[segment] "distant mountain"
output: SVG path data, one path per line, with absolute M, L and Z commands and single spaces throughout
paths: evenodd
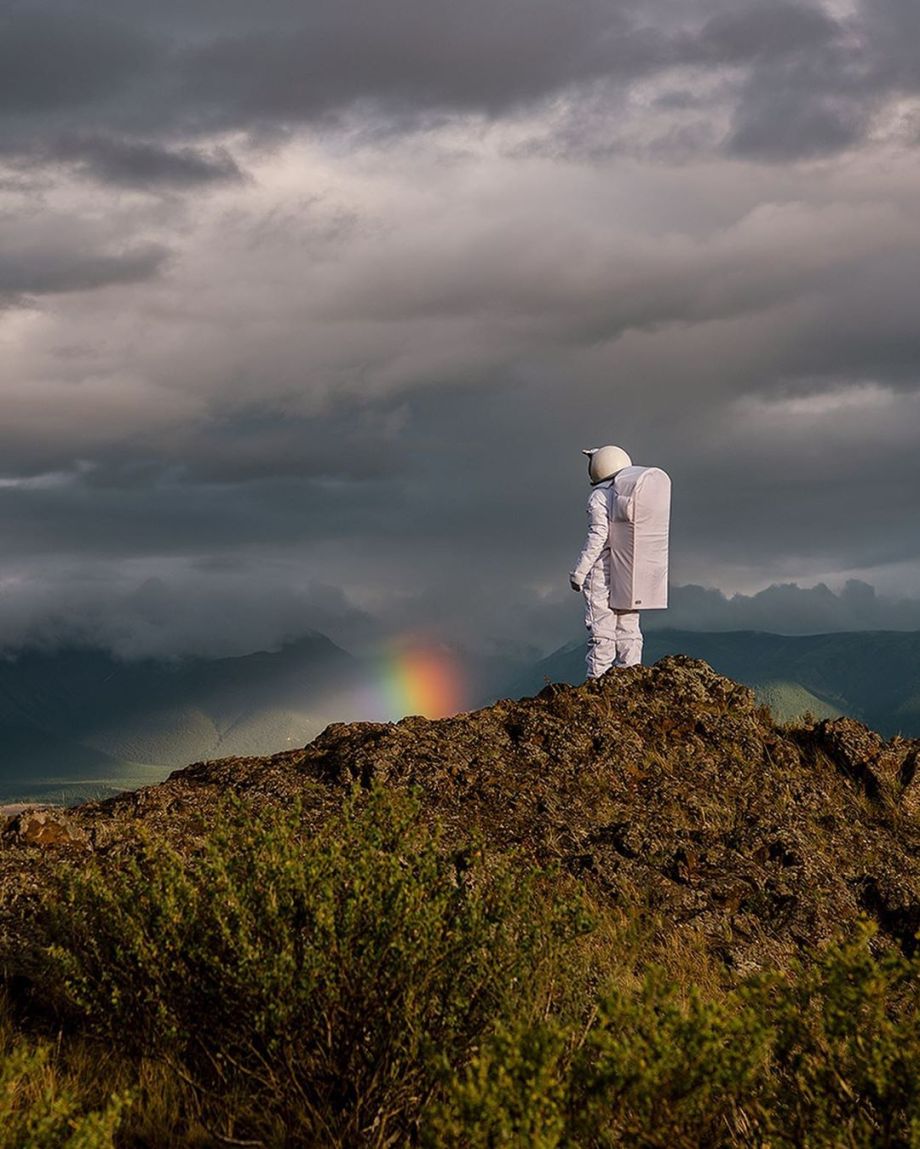
M 367 659 L 352 656 L 321 635 L 312 634 L 273 652 L 258 652 L 234 658 L 188 658 L 173 662 L 150 660 L 124 662 L 97 650 L 27 651 L 0 660 L 0 803 L 39 801 L 69 803 L 161 781 L 172 770 L 198 761 L 237 756 L 260 756 L 306 745 L 331 721 L 390 720 L 427 708 L 449 710 L 487 704 L 497 695 L 499 686 L 520 671 L 521 663 L 497 656 L 479 657 L 456 649 L 436 648 L 419 661 L 396 649 Z M 423 679 L 440 668 L 451 681 L 434 689 Z
M 419 700 L 402 689 L 400 661 L 356 658 L 316 633 L 274 652 L 259 652 L 232 658 L 121 662 L 101 651 L 26 652 L 0 661 L 0 804 L 27 801 L 73 802 L 157 782 L 172 770 L 196 761 L 238 756 L 262 756 L 308 744 L 329 722 L 394 719 L 422 708 Z M 707 660 L 717 671 L 751 686 L 782 722 L 809 711 L 819 718 L 849 714 L 888 734 L 920 735 L 920 633 L 880 632 L 791 637 L 752 632 L 712 633 L 655 630 L 646 635 L 646 664 L 674 652 Z M 548 681 L 578 683 L 584 678 L 584 644 L 567 645 L 529 669 L 510 659 L 480 658 L 456 651 L 442 652 L 465 685 L 453 708 L 487 706 L 499 696 L 535 695 Z
M 48 653 L 29 651 L 0 661 L 0 801 L 44 800 L 69 801 L 161 780 L 169 770 L 195 761 L 234 755 L 254 755 L 305 745 L 333 718 L 360 671 L 357 661 L 322 635 L 311 635 L 274 652 L 259 652 L 235 658 L 121 662 L 101 651 L 77 650 Z
M 770 705 L 779 721 L 789 721 L 810 710 L 816 717 L 853 716 L 888 735 L 899 733 L 911 737 L 920 736 L 920 632 L 859 632 L 804 636 L 786 636 L 757 632 L 708 633 L 657 629 L 646 634 L 644 662 L 650 664 L 667 654 L 681 653 L 706 660 L 716 671 L 754 688 L 759 698 Z M 505 693 L 513 697 L 537 692 L 547 681 L 577 683 L 584 679 L 584 643 L 572 643 L 560 649 L 508 684 Z

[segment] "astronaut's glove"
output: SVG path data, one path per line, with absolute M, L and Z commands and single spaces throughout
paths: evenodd
M 570 575 L 570 586 L 572 590 L 579 593 L 582 591 L 583 585 L 574 575 Z

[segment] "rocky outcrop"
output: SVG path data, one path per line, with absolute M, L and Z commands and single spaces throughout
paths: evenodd
M 46 847 L 71 846 L 85 844 L 86 836 L 72 816 L 63 811 L 53 812 L 46 809 L 27 809 L 8 818 L 0 831 L 0 843 L 5 846 Z
M 378 785 L 416 790 L 425 811 L 440 822 L 449 841 L 478 835 L 489 850 L 516 850 L 530 860 L 560 867 L 587 884 L 596 898 L 681 932 L 734 972 L 780 965 L 836 936 L 861 916 L 872 915 L 888 943 L 912 951 L 920 921 L 920 829 L 917 769 L 919 743 L 884 739 L 846 718 L 793 729 L 777 726 L 749 690 L 713 672 L 705 663 L 674 655 L 652 667 L 610 672 L 603 679 L 574 687 L 549 686 L 533 699 L 504 700 L 477 712 L 435 721 L 412 717 L 394 724 L 331 725 L 306 748 L 269 757 L 199 763 L 175 773 L 165 783 L 60 815 L 60 840 L 8 826 L 0 850 L 0 884 L 34 870 L 58 849 L 118 850 L 138 822 L 153 825 L 180 842 L 204 833 L 220 796 L 232 791 L 260 802 L 302 802 L 305 820 L 319 825 L 352 786 Z
M 861 785 L 870 799 L 886 801 L 915 818 L 920 812 L 920 776 L 918 770 L 920 743 L 896 737 L 888 741 L 855 720 L 846 717 L 820 723 L 798 739 L 806 750 L 810 747 L 818 754 L 823 754 L 842 772 Z

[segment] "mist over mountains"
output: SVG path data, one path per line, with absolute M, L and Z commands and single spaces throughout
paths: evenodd
M 466 650 L 504 653 L 532 663 L 580 634 L 581 606 L 559 574 L 573 556 L 562 553 L 553 582 L 532 584 L 521 569 L 497 571 L 486 581 L 471 580 L 463 564 L 457 564 L 452 579 L 432 594 L 414 574 L 410 587 L 401 583 L 397 602 L 389 602 L 385 589 L 373 604 L 356 602 L 342 586 L 304 577 L 304 567 L 213 561 L 147 578 L 119 578 L 107 563 L 78 569 L 52 564 L 30 578 L 7 577 L 0 585 L 0 651 L 12 654 L 25 650 L 99 649 L 125 661 L 234 657 L 260 650 L 275 650 L 309 632 L 324 634 L 339 646 L 357 654 L 413 635 Z M 668 611 L 645 613 L 642 628 L 713 632 L 749 630 L 785 634 L 811 634 L 870 630 L 920 630 L 920 599 L 885 593 L 863 580 L 850 579 L 837 590 L 823 584 L 776 583 L 754 593 L 726 593 L 709 585 L 672 584 Z
M 920 631 L 920 599 L 880 593 L 874 585 L 860 579 L 850 578 L 836 592 L 823 582 L 804 587 L 795 582 L 775 583 L 753 594 L 737 593 L 728 596 L 719 589 L 691 584 L 671 586 L 671 602 L 668 611 L 643 616 L 643 629 L 661 629 L 705 632 L 747 630 L 790 635 L 794 634 L 809 635 L 868 630 Z

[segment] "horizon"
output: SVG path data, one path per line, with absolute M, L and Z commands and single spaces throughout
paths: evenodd
M 282 629 L 263 639 L 215 628 L 206 616 L 204 628 L 185 634 L 182 647 L 162 646 L 162 634 L 156 629 L 139 630 L 130 597 L 120 610 L 111 610 L 112 626 L 89 627 L 58 613 L 42 618 L 32 630 L 23 632 L 17 642 L 6 641 L 0 627 L 0 657 L 8 659 L 33 652 L 52 655 L 58 652 L 100 652 L 122 661 L 242 658 L 251 654 L 277 652 L 312 638 L 321 638 L 360 658 L 381 658 L 403 650 L 434 650 L 442 646 L 475 658 L 511 658 L 519 661 L 538 660 L 585 641 L 577 614 L 553 607 L 546 608 L 546 632 L 554 636 L 542 643 L 514 640 L 481 644 L 418 629 L 394 634 L 381 634 L 378 627 L 354 628 L 334 619 L 328 631 L 304 624 L 301 630 Z M 649 634 L 666 631 L 708 634 L 748 632 L 786 637 L 870 633 L 912 633 L 920 631 L 920 600 L 892 598 L 877 594 L 874 586 L 850 579 L 837 593 L 823 583 L 803 588 L 794 583 L 774 584 L 752 595 L 736 594 L 729 597 L 716 588 L 691 585 L 670 587 L 671 605 L 667 610 L 643 613 L 643 629 Z
M 192 762 L 247 759 L 304 747 L 335 724 L 389 724 L 414 716 L 436 720 L 507 705 L 507 701 L 540 695 L 548 682 L 578 685 L 584 680 L 584 642 L 576 639 L 541 658 L 481 656 L 443 646 L 389 648 L 354 657 L 316 634 L 318 641 L 294 643 L 282 650 L 215 659 L 203 658 L 123 660 L 100 650 L 29 652 L 0 659 L 4 752 L 0 766 L 0 802 L 69 804 L 155 784 Z M 757 631 L 682 631 L 664 627 L 646 633 L 647 664 L 662 667 L 666 655 L 689 655 L 691 667 L 746 685 L 778 722 L 805 722 L 849 716 L 887 737 L 920 737 L 918 631 L 873 631 L 786 635 Z

